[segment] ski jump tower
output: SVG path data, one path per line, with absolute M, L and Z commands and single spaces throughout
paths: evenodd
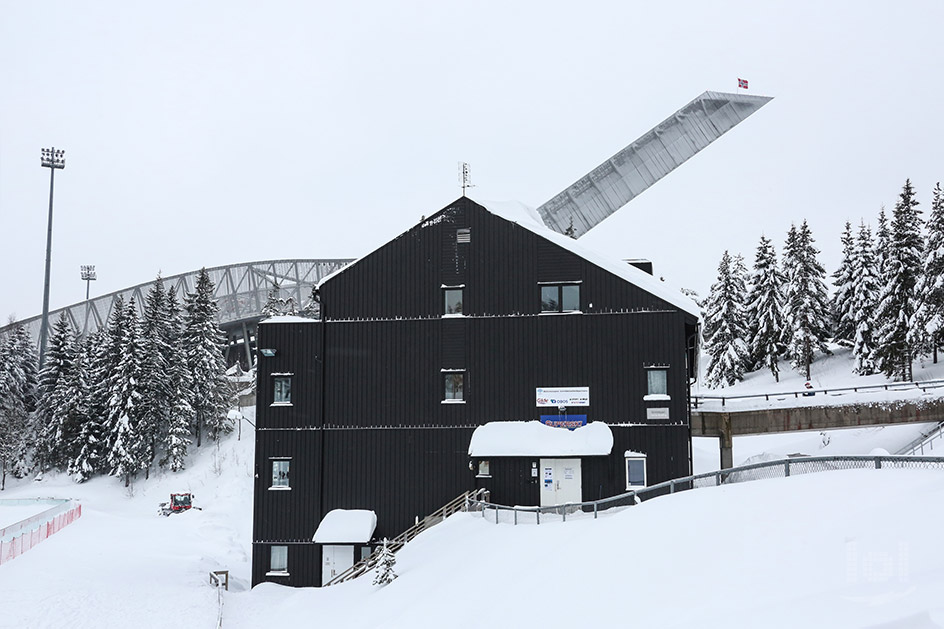
M 680 109 L 654 128 L 608 159 L 537 209 L 546 226 L 563 234 L 573 222 L 574 237 L 580 237 L 662 178 L 766 104 L 772 97 L 713 92 L 707 91 Z

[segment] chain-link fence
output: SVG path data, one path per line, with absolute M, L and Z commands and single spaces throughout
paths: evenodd
M 596 518 L 600 512 L 626 508 L 656 497 L 692 489 L 829 471 L 859 469 L 925 469 L 944 470 L 944 457 L 888 456 L 850 456 L 796 457 L 742 466 L 668 481 L 601 500 L 542 507 L 507 506 L 481 501 L 473 501 L 477 511 L 481 510 L 483 518 L 495 523 L 520 524 L 538 524 L 588 518 Z

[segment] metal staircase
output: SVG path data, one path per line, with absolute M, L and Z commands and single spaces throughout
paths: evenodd
M 430 514 L 396 537 L 388 541 L 387 546 L 392 552 L 396 552 L 422 532 L 443 521 L 452 514 L 462 511 L 478 510 L 481 503 L 487 503 L 489 495 L 488 491 L 484 489 L 479 489 L 461 494 L 439 509 Z M 374 569 L 377 565 L 380 555 L 379 549 L 375 549 L 373 553 L 347 570 L 339 574 L 322 586 L 335 585 L 353 579 Z

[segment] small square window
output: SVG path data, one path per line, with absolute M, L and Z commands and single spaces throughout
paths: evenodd
M 444 401 L 464 401 L 464 372 L 449 372 L 443 374 L 444 378 Z
M 272 468 L 272 488 L 290 488 L 290 459 L 271 460 Z
M 490 476 L 490 465 L 488 460 L 480 460 L 478 466 L 478 476 L 482 476 L 486 477 Z
M 461 314 L 463 313 L 463 295 L 464 289 L 460 287 L 458 288 L 447 288 L 443 289 L 444 299 L 444 314 L 450 315 Z
M 291 404 L 292 402 L 291 398 L 292 378 L 291 376 L 277 376 L 273 378 L 273 387 L 274 389 L 273 404 Z
M 647 369 L 647 395 L 667 395 L 667 369 Z
M 642 488 L 647 486 L 646 473 L 646 458 L 643 456 L 634 456 L 625 458 L 626 466 L 626 486 L 627 490 L 637 489 Z
M 270 563 L 269 572 L 274 573 L 287 573 L 288 571 L 287 559 L 288 553 L 288 547 L 282 545 L 278 546 L 270 546 Z
M 541 285 L 541 312 L 569 312 L 580 311 L 580 284 L 557 284 L 553 285 Z

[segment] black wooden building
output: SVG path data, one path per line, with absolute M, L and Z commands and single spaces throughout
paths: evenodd
M 311 539 L 323 516 L 333 509 L 373 510 L 377 516 L 375 540 L 396 535 L 464 491 L 485 485 L 496 503 L 540 504 L 549 479 L 578 477 L 577 493 L 585 501 L 622 493 L 632 484 L 652 484 L 690 473 L 689 383 L 694 371 L 697 319 L 693 303 L 644 271 L 625 262 L 602 259 L 573 240 L 544 228 L 537 216 L 517 206 L 482 206 L 464 197 L 319 284 L 320 321 L 278 317 L 259 325 L 252 584 L 267 581 L 292 585 L 321 585 L 325 555 Z M 543 452 L 539 446 L 490 452 L 495 438 L 469 456 L 473 432 L 487 424 L 562 419 L 590 425 L 572 431 L 577 436 L 604 429 L 612 435 L 611 448 Z M 555 394 L 577 391 L 569 404 L 542 404 L 538 389 Z

